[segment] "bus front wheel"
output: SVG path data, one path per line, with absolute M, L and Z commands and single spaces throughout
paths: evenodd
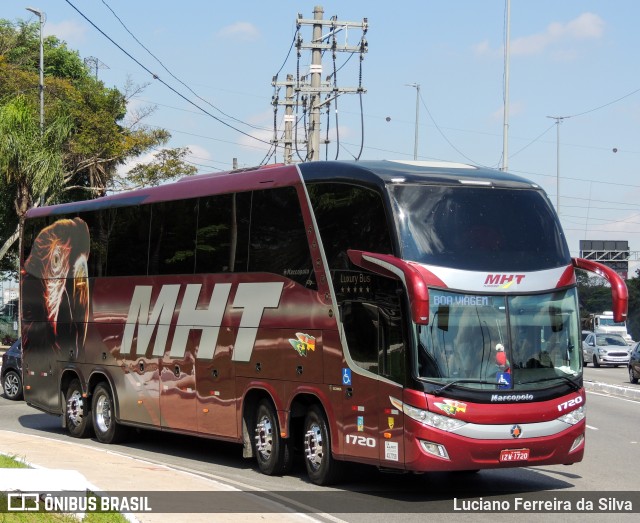
M 125 427 L 116 422 L 115 417 L 114 401 L 109 386 L 104 383 L 100 383 L 96 387 L 93 393 L 92 412 L 92 417 L 94 429 L 96 437 L 101 443 L 112 444 L 121 441 L 125 435 Z
M 83 391 L 79 380 L 74 379 L 69 384 L 65 398 L 65 424 L 71 436 L 78 438 L 84 438 L 90 435 L 92 426 L 90 416 L 88 399 L 83 395 Z
M 309 410 L 305 419 L 304 428 L 304 448 L 306 469 L 310 480 L 315 484 L 320 485 L 328 485 L 336 482 L 341 471 L 343 464 L 332 457 L 330 435 L 328 423 L 326 417 L 322 411 L 317 405 L 313 405 Z
M 290 440 L 281 437 L 276 413 L 271 403 L 267 400 L 262 400 L 258 405 L 256 413 L 256 420 L 254 434 L 254 448 L 258 466 L 261 472 L 267 475 L 280 475 L 290 471 L 292 464 L 292 452 Z

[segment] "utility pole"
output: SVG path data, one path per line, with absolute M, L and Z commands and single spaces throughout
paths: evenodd
M 323 8 L 320 6 L 315 6 L 314 11 L 314 17 L 312 43 L 311 54 L 312 52 L 312 60 L 310 68 L 311 78 L 311 87 L 309 101 L 310 118 L 309 123 L 308 137 L 307 158 L 313 160 L 319 160 L 320 130 L 320 88 L 322 69 L 322 52 L 318 44 L 322 44 L 322 32 Z
M 95 71 L 94 75 L 96 80 L 98 80 L 98 70 L 103 68 L 109 69 L 109 67 L 97 58 L 92 56 L 84 58 L 84 62 L 86 66 Z
M 419 112 L 420 90 L 420 84 L 416 83 L 407 84 L 407 86 L 416 88 L 416 107 L 415 126 L 414 149 L 414 161 L 417 160 L 418 143 L 419 123 Z
M 45 16 L 44 12 L 38 9 L 30 7 L 26 7 L 27 10 L 39 17 L 39 34 L 40 38 L 39 55 L 39 89 L 40 111 L 40 129 L 41 135 L 44 134 L 44 68 L 43 45 L 43 28 Z
M 559 216 L 560 212 L 560 125 L 564 119 L 570 118 L 570 116 L 546 116 L 556 121 L 557 135 L 557 144 L 556 151 L 557 157 L 556 168 L 557 186 L 556 207 L 556 211 Z
M 323 52 L 333 53 L 334 58 L 336 52 L 359 53 L 362 59 L 369 47 L 364 37 L 368 28 L 368 22 L 365 17 L 362 22 L 353 22 L 339 21 L 335 16 L 328 20 L 323 19 L 324 11 L 321 6 L 314 6 L 314 19 L 305 19 L 299 13 L 296 22 L 299 33 L 295 44 L 298 51 L 298 61 L 303 50 L 311 50 L 311 60 L 308 76 L 299 75 L 287 75 L 287 82 L 279 83 L 275 77 L 272 83 L 276 87 L 285 86 L 287 91 L 285 101 L 281 102 L 276 95 L 272 100 L 273 105 L 285 105 L 285 163 L 292 162 L 294 141 L 292 128 L 295 124 L 294 107 L 303 106 L 308 113 L 307 142 L 306 161 L 315 161 L 320 159 L 320 120 L 322 107 L 334 101 L 342 94 L 367 92 L 361 85 L 357 87 L 338 87 L 322 80 L 323 66 L 322 62 Z M 346 41 L 349 28 L 362 30 L 362 37 L 357 45 L 351 47 Z M 300 34 L 301 26 L 312 26 L 312 37 L 310 42 L 306 43 Z M 345 43 L 340 46 L 336 40 L 336 34 L 345 31 Z M 325 28 L 329 29 L 327 34 L 322 35 Z M 277 146 L 278 139 L 275 135 L 274 142 Z M 327 97 L 322 100 L 323 93 Z
M 271 100 L 277 112 L 277 105 L 284 105 L 285 109 L 284 124 L 284 164 L 290 164 L 293 160 L 293 125 L 295 121 L 293 110 L 295 103 L 293 95 L 294 91 L 295 81 L 293 75 L 288 74 L 285 82 L 277 82 L 277 77 L 273 77 L 272 84 L 275 88 L 284 86 L 286 89 L 284 102 L 280 101 L 276 93 Z M 274 120 L 274 136 L 272 142 L 276 146 L 278 143 L 277 129 L 276 126 L 277 124 Z
M 292 163 L 293 130 L 293 126 L 295 119 L 293 112 L 293 106 L 294 80 L 293 75 L 289 74 L 287 77 L 287 81 L 285 98 L 286 104 L 284 121 L 285 125 L 284 142 L 284 161 L 286 165 Z

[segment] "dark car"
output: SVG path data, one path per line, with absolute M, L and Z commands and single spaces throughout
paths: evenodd
M 2 356 L 1 377 L 4 393 L 7 398 L 11 400 L 21 400 L 23 397 L 22 374 L 22 356 L 21 341 L 19 338 Z
M 640 378 L 640 341 L 633 346 L 628 365 L 629 379 L 631 383 L 638 383 L 638 379 Z

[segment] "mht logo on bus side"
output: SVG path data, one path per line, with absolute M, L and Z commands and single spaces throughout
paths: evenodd
M 166 348 L 169 330 L 174 312 L 179 305 L 179 312 L 170 351 L 170 358 L 184 358 L 189 332 L 193 329 L 203 330 L 197 359 L 212 359 L 232 287 L 232 283 L 218 283 L 213 288 L 208 308 L 197 308 L 202 284 L 187 284 L 182 302 L 178 304 L 178 297 L 182 284 L 163 285 L 151 311 L 152 286 L 135 286 L 123 334 L 121 350 L 122 355 L 131 354 L 132 345 L 137 326 L 137 354 L 145 354 L 155 331 L 156 335 L 152 356 L 162 357 Z M 278 308 L 284 285 L 284 282 L 238 283 L 231 309 L 243 309 L 232 360 L 244 362 L 250 361 L 258 329 L 265 308 Z

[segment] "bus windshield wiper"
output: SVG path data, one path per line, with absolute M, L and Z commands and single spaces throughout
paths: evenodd
M 439 395 L 447 389 L 451 387 L 460 383 L 470 383 L 488 385 L 498 385 L 498 383 L 484 380 L 468 379 L 459 379 L 448 383 L 432 392 L 437 396 Z
M 519 385 L 523 385 L 554 380 L 559 379 L 566 381 L 571 387 L 576 392 L 580 390 L 580 386 L 573 380 L 566 376 L 557 375 L 557 376 L 533 380 L 522 382 L 518 382 Z

